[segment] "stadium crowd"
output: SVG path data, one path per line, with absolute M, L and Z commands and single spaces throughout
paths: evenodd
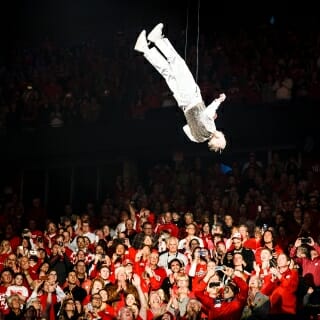
M 66 204 L 63 214 L 48 217 L 39 199 L 35 198 L 31 209 L 26 209 L 16 193 L 7 191 L 2 200 L 1 223 L 2 229 L 0 249 L 0 303 L 1 319 L 242 319 L 316 319 L 320 312 L 319 181 L 318 171 L 291 155 L 283 160 L 276 152 L 267 164 L 262 162 L 251 152 L 246 163 L 233 163 L 229 172 L 222 171 L 219 163 L 208 166 L 196 158 L 194 163 L 185 161 L 151 167 L 143 180 L 119 176 L 114 183 L 114 193 L 99 206 L 89 203 L 84 213 L 74 213 L 70 204 Z

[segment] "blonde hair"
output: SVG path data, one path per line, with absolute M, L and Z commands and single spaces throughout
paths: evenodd
M 208 142 L 208 146 L 211 151 L 216 151 L 214 152 L 222 151 L 226 146 L 226 140 L 224 134 L 220 131 L 215 131 Z

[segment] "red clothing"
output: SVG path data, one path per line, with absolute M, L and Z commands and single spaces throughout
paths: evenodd
M 255 252 L 255 260 L 257 264 L 261 265 L 261 260 L 260 253 L 261 255 L 261 250 L 265 248 L 266 247 L 259 247 Z M 277 256 L 282 253 L 283 253 L 283 251 L 281 247 L 277 245 L 274 247 L 275 253 L 276 251 Z
M 6 260 L 9 255 L 9 253 L 2 253 L 4 254 L 0 254 L 0 272 L 3 270 L 4 266 L 4 264 Z
M 198 263 L 196 267 L 195 274 L 192 278 L 191 276 L 192 282 L 192 291 L 198 291 L 198 287 L 200 282 L 205 276 L 207 272 L 207 263 L 201 263 L 203 262 L 199 263 Z M 189 271 L 190 272 L 191 265 L 190 263 L 185 267 L 186 274 L 190 275 Z
M 151 277 L 150 278 L 150 288 L 152 291 L 160 289 L 164 280 L 166 277 L 167 276 L 165 268 L 161 267 L 157 267 L 156 269 L 153 269 L 153 271 L 155 275 Z
M 243 242 L 243 247 L 248 248 L 254 250 L 254 251 L 260 247 L 261 247 L 260 240 L 258 240 L 255 238 L 251 238 L 247 239 L 247 240 Z
M 296 314 L 296 291 L 298 287 L 299 278 L 296 270 L 287 269 L 283 274 L 282 272 L 282 278 L 277 280 L 273 281 L 271 275 L 264 277 L 264 284 L 260 291 L 263 294 L 269 296 L 271 305 L 270 314 Z
M 18 247 L 19 246 L 21 242 L 21 238 L 18 236 L 14 236 L 10 239 L 9 240 L 10 244 L 13 252 L 16 252 Z
M 229 301 L 222 301 L 221 303 L 217 303 L 216 299 L 211 298 L 202 291 L 196 291 L 195 294 L 196 298 L 202 303 L 204 313 L 206 313 L 208 317 L 208 320 L 239 320 L 241 317 L 244 306 L 245 306 L 248 294 L 248 286 L 245 281 L 238 277 L 234 277 L 233 281 L 237 286 L 240 289 L 238 294 L 236 294 L 232 301 L 228 302 Z
M 9 313 L 10 311 L 8 306 L 6 302 L 6 296 L 5 294 L 8 288 L 0 285 L 0 315 L 5 315 Z
M 296 251 L 296 247 L 292 247 L 290 253 L 290 257 L 292 258 L 301 266 L 302 270 L 302 275 L 303 277 L 308 274 L 312 274 L 315 286 L 320 287 L 320 246 L 318 244 L 314 244 L 314 249 L 318 252 L 319 256 L 315 258 L 312 260 L 308 258 L 299 258 L 295 257 Z
M 179 228 L 173 223 L 165 223 L 157 226 L 155 231 L 157 234 L 161 234 L 162 230 L 163 231 L 169 232 L 171 236 L 178 237 L 179 232 Z
M 202 239 L 205 249 L 206 248 L 210 250 L 212 250 L 214 248 L 212 235 L 211 234 L 205 235 L 201 235 L 201 234 L 199 235 L 200 239 Z

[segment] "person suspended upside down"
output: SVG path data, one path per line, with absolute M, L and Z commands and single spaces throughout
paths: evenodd
M 223 150 L 226 146 L 226 140 L 224 134 L 216 129 L 215 120 L 217 116 L 216 112 L 221 103 L 225 100 L 226 95 L 222 93 L 219 97 L 206 107 L 201 95 L 199 87 L 195 81 L 192 74 L 185 62 L 175 49 L 167 38 L 163 36 L 162 32 L 163 28 L 163 24 L 159 22 L 147 36 L 145 29 L 140 33 L 136 41 L 134 49 L 143 54 L 147 61 L 163 76 L 179 107 L 184 113 L 187 123 L 183 128 L 185 133 L 191 141 L 199 143 L 208 141 L 209 149 L 216 152 Z

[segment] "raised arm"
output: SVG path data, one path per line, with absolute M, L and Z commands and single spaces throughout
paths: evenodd
M 210 105 L 208 105 L 205 111 L 205 112 L 208 116 L 212 116 L 216 118 L 216 112 L 221 103 L 226 99 L 226 95 L 223 93 L 221 94 L 220 94 L 219 98 L 215 99 Z

